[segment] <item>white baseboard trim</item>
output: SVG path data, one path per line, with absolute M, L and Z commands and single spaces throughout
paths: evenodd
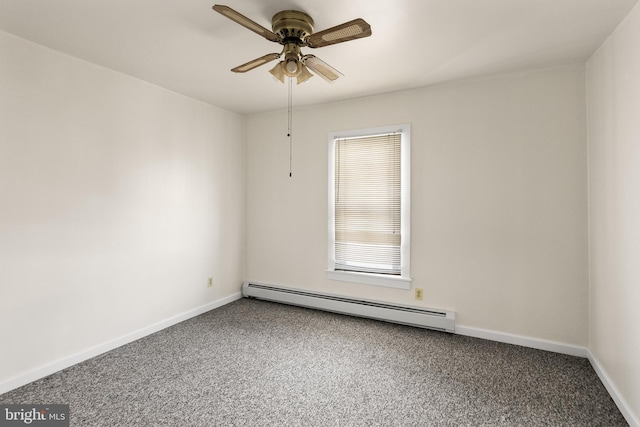
M 616 404 L 618 408 L 626 420 L 630 427 L 640 427 L 640 418 L 635 414 L 626 400 L 619 391 L 596 357 L 588 349 L 588 358 L 593 368 L 603 384 Z
M 92 347 L 72 355 L 41 366 L 7 380 L 0 382 L 0 395 L 27 384 L 84 361 L 164 329 L 242 298 L 242 294 L 239 292 L 226 297 L 187 311 L 155 323 L 120 337 Z
M 584 347 L 567 344 L 518 335 L 489 330 L 478 328 L 456 325 L 455 330 L 456 334 L 495 341 L 510 344 L 547 351 L 585 358 L 588 358 L 588 349 Z

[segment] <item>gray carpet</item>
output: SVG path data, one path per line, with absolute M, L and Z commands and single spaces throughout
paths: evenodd
M 302 426 L 627 426 L 625 421 L 586 359 L 410 327 L 248 299 L 243 299 L 184 322 L 0 396 L 0 403 L 70 403 L 72 426 L 260 426 L 271 425 Z

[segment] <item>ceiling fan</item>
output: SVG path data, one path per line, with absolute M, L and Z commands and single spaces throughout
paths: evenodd
M 296 78 L 298 84 L 304 82 L 313 76 L 309 69 L 330 82 L 337 79 L 341 73 L 312 54 L 302 54 L 301 47 L 317 48 L 366 37 L 372 34 L 370 25 L 360 18 L 314 33 L 313 29 L 314 21 L 309 15 L 301 11 L 287 10 L 276 13 L 272 19 L 272 31 L 271 31 L 227 6 L 215 4 L 212 9 L 268 40 L 283 45 L 283 50 L 279 53 L 271 53 L 243 64 L 232 69 L 233 72 L 244 73 L 274 60 L 284 58 L 269 72 L 284 84 L 285 77 Z

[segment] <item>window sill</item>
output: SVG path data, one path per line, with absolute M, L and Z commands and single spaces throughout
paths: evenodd
M 401 289 L 410 289 L 412 279 L 408 277 L 383 275 L 381 274 L 363 273 L 331 270 L 327 270 L 327 277 L 331 280 L 351 282 Z

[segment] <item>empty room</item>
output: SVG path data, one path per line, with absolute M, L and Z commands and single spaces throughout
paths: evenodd
M 640 426 L 640 26 L 638 0 L 322 0 L 229 0 L 225 2 L 128 0 L 0 0 L 0 426 L 224 426 L 228 425 L 347 426 Z

